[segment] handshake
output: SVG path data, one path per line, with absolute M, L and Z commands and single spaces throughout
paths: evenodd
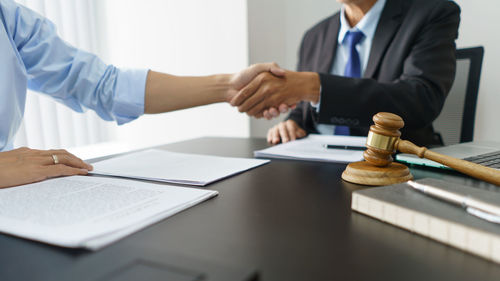
M 309 101 L 315 103 L 319 102 L 320 83 L 318 74 L 313 72 L 296 72 L 281 69 L 276 63 L 263 63 L 253 65 L 231 77 L 231 82 L 232 86 L 228 93 L 226 99 L 232 106 L 236 106 L 240 112 L 246 112 L 250 117 L 271 119 L 278 116 L 281 113 L 286 113 L 289 109 L 293 109 L 301 101 Z

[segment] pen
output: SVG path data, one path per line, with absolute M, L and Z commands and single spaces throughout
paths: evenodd
M 413 188 L 425 194 L 451 203 L 457 205 L 464 207 L 468 213 L 475 216 L 488 221 L 496 223 L 500 223 L 500 207 L 470 196 L 468 195 L 464 195 L 433 186 L 422 184 L 412 181 L 406 182 Z
M 336 145 L 326 144 L 323 146 L 327 149 L 336 149 L 353 150 L 362 151 L 366 150 L 366 147 L 362 146 L 358 146 L 342 145 Z

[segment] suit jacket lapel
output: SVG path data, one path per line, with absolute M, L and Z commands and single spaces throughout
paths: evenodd
M 336 52 L 338 43 L 338 35 L 340 27 L 340 13 L 336 13 L 331 19 L 328 27 L 325 31 L 323 46 L 322 46 L 319 58 L 318 67 L 318 72 L 323 73 L 330 73 L 332 67 Z
M 388 44 L 390 43 L 399 27 L 402 19 L 402 2 L 399 0 L 387 0 L 387 1 L 383 10 L 374 36 L 367 66 L 363 76 L 366 78 L 372 78 L 376 71 L 379 64 L 387 49 Z

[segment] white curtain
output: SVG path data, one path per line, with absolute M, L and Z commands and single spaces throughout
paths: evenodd
M 113 127 L 98 118 L 94 112 L 90 110 L 83 114 L 74 112 L 65 106 L 54 101 L 49 97 L 29 91 L 28 93 L 23 123 L 17 135 L 14 143 L 15 147 L 26 146 L 39 149 L 62 148 L 74 147 L 107 141 L 113 138 Z M 99 53 L 96 32 L 94 2 L 87 0 L 17 0 L 17 2 L 28 7 L 45 16 L 55 23 L 58 29 L 58 33 L 64 40 L 77 47 L 93 53 Z

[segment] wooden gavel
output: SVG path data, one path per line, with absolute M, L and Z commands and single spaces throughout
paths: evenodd
M 376 177 L 383 176 L 390 176 L 391 172 L 397 169 L 402 170 L 404 165 L 393 163 L 392 155 L 397 151 L 416 155 L 421 158 L 425 158 L 447 166 L 469 176 L 500 186 L 500 171 L 492 168 L 487 167 L 467 161 L 448 156 L 431 151 L 424 147 L 419 147 L 409 141 L 399 139 L 401 135 L 399 129 L 404 126 L 404 122 L 400 116 L 390 113 L 382 112 L 377 114 L 373 118 L 375 124 L 370 127 L 366 145 L 367 149 L 363 155 L 366 162 L 358 162 L 350 164 L 342 176 L 346 180 L 352 182 L 371 185 L 380 185 Z M 407 171 L 409 176 L 404 175 L 390 183 L 405 181 L 412 178 L 411 174 Z M 368 177 L 373 177 L 373 184 L 370 184 L 370 179 L 357 179 L 367 173 L 377 172 Z M 401 175 L 401 170 L 396 172 Z

